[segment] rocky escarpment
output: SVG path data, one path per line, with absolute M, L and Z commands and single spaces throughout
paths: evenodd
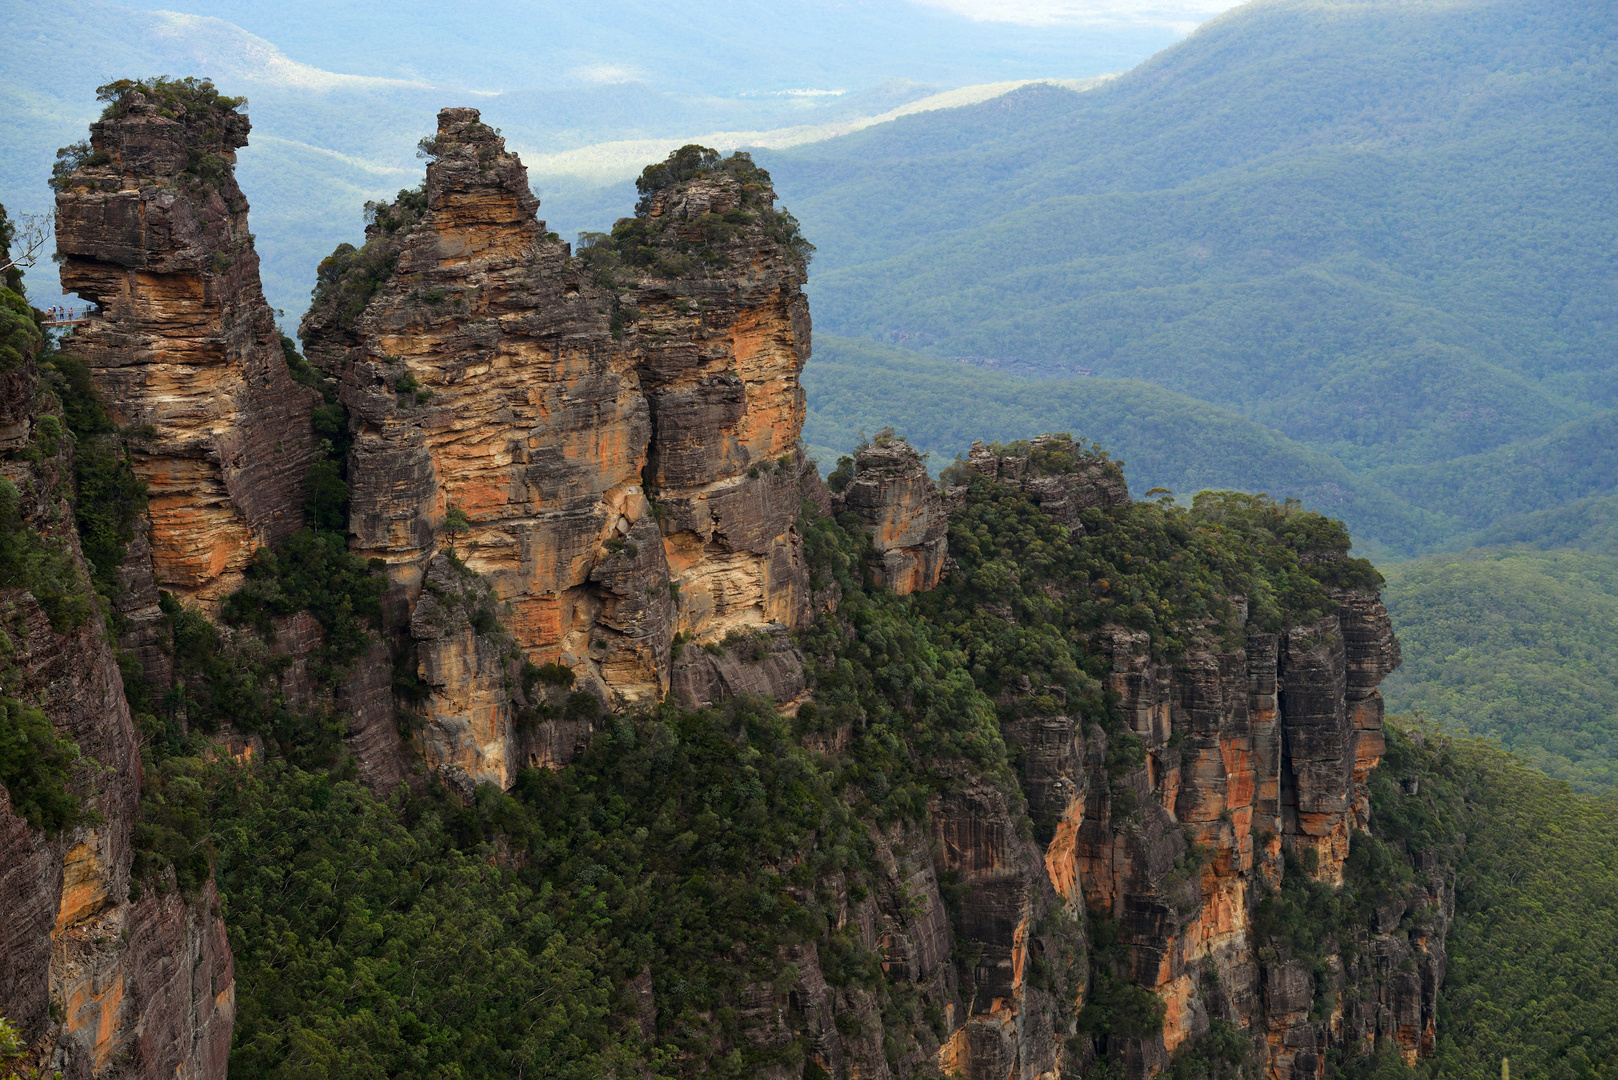
M 578 257 L 539 221 L 524 167 L 473 109 L 442 111 L 424 188 L 375 211 L 364 249 L 340 248 L 326 264 L 302 333 L 309 358 L 337 378 L 352 421 L 350 526 L 356 551 L 386 561 L 401 613 L 418 605 L 431 568 L 454 543 L 457 560 L 488 582 L 517 652 L 531 665 L 560 664 L 605 702 L 640 705 L 661 699 L 672 685 L 675 637 L 706 644 L 737 632 L 803 625 L 809 598 L 795 522 L 806 465 L 796 446 L 805 408 L 798 375 L 810 347 L 803 260 L 773 207 L 767 176 L 742 159 L 681 158 L 649 181 L 637 217 Z M 527 759 L 516 752 L 512 726 L 520 706 L 499 692 L 505 660 L 470 627 L 456 633 L 413 636 L 432 695 L 425 703 L 430 762 L 504 784 Z
M 975 440 L 956 479 L 976 474 L 1017 489 L 1063 526 L 1082 532 L 1081 511 L 1090 508 L 1109 508 L 1126 504 L 1131 500 L 1122 468 L 1103 452 L 1065 435 L 1041 435 L 1029 441 L 1022 453 L 1008 453 Z
M 3 409 L 33 435 L 0 463 L 0 528 L 6 533 L 6 587 L 0 591 L 0 706 L 5 712 L 7 763 L 18 789 L 0 792 L 0 1016 L 20 1026 L 30 1064 L 73 1079 L 110 1075 L 142 1077 L 225 1077 L 234 1009 L 232 960 L 211 882 L 193 899 L 182 897 L 174 887 L 131 889 L 132 842 L 142 777 L 139 743 L 116 663 L 94 603 L 65 496 L 72 478 L 72 445 L 61 437 L 60 403 L 39 388 L 32 357 L 6 370 Z M 54 785 L 50 764 L 64 763 L 59 797 L 42 798 Z
M 870 570 L 875 582 L 902 595 L 929 590 L 939 582 L 947 556 L 948 519 L 944 502 L 920 455 L 904 440 L 881 435 L 849 461 L 851 475 L 833 474 L 836 496 L 829 508 L 834 512 L 845 510 L 854 513 L 871 539 L 873 556 Z
M 1157 995 L 1166 1010 L 1160 1034 L 1123 1047 L 1131 1073 L 1150 1076 L 1221 1023 L 1246 1034 L 1270 1077 L 1322 1077 L 1331 1053 L 1350 1054 L 1391 1038 L 1411 1061 L 1434 1052 L 1437 994 L 1445 968 L 1443 938 L 1453 911 L 1453 877 L 1430 853 L 1414 853 L 1409 883 L 1390 881 L 1373 917 L 1359 924 L 1319 925 L 1307 947 L 1276 931 L 1311 889 L 1340 890 L 1354 834 L 1375 834 L 1365 780 L 1383 752 L 1381 680 L 1399 664 L 1399 646 L 1376 592 L 1352 584 L 1331 593 L 1326 614 L 1271 631 L 1248 621 L 1247 599 L 1233 598 L 1234 627 L 1190 631 L 1187 646 L 1168 657 L 1152 633 L 1109 624 L 1085 643 L 1118 726 L 1109 734 L 1091 706 L 1064 710 L 1061 688 L 1023 682 L 1007 689 L 1017 715 L 1002 727 L 1020 762 L 1021 787 L 1043 848 L 1043 869 L 1060 901 L 1103 921 L 1120 946 L 1117 971 Z M 1110 523 L 1103 510 L 1128 504 L 1116 465 L 1061 436 L 1008 448 L 978 446 L 949 478 L 958 484 L 974 474 L 1019 493 L 1078 535 Z M 972 1075 L 1005 1075 L 1003 1053 L 981 1072 Z M 1357 881 L 1356 896 L 1367 895 L 1385 883 Z M 965 508 L 966 488 L 951 489 L 958 511 Z M 1343 558 L 1324 548 L 1317 560 Z
M 1399 661 L 1384 609 L 1331 523 L 1243 496 L 1189 510 L 1131 500 L 1118 463 L 1065 435 L 973 449 L 938 491 L 911 447 L 884 434 L 824 491 L 797 451 L 809 333 L 803 244 L 752 162 L 688 147 L 643 174 L 637 214 L 573 251 L 541 223 L 522 165 L 473 109 L 442 112 L 423 188 L 371 209 L 366 243 L 325 261 L 303 340 L 345 409 L 348 547 L 387 569 L 382 642 L 349 638 L 351 665 L 315 677 L 340 612 L 285 611 L 264 577 L 262 691 L 297 713 L 346 721 L 359 776 L 381 789 L 407 778 L 394 727 L 400 710 L 471 844 L 499 827 L 477 816 L 489 781 L 510 789 L 523 766 L 564 767 L 610 710 L 641 712 L 587 750 L 673 738 L 664 719 L 697 716 L 737 764 L 700 792 L 652 766 L 669 799 L 653 820 L 615 840 L 717 858 L 729 833 L 801 811 L 809 777 L 826 786 L 828 814 L 758 849 L 774 879 L 817 866 L 812 883 L 757 885 L 747 919 L 797 911 L 783 945 L 732 986 L 699 988 L 650 967 L 620 988 L 646 1044 L 686 1038 L 678 1068 L 751 1053 L 761 1075 L 1047 1077 L 1103 1068 L 1147 1077 L 1211 1045 L 1246 1076 L 1321 1077 L 1331 1055 L 1389 1037 L 1411 1057 L 1431 1051 L 1453 882 L 1429 852 L 1398 853 L 1399 878 L 1369 889 L 1353 856 L 1377 829 L 1364 784 L 1382 751 L 1379 682 Z M 129 551 L 124 608 L 137 625 L 162 587 L 220 614 L 247 551 L 298 526 L 312 398 L 270 357 L 230 154 L 246 132 L 232 108 L 148 100 L 132 89 L 61 181 L 66 278 L 105 307 L 75 343 L 120 419 L 154 502 Z M 221 1070 L 229 1020 L 229 955 L 208 904 L 157 891 L 126 901 L 135 752 L 105 644 L 41 630 L 42 613 L 18 599 L 31 671 L 68 732 L 120 779 L 88 795 L 105 819 L 52 842 L 10 820 L 20 950 L 46 955 L 48 977 L 7 988 L 32 1037 L 71 1069 Z M 593 791 L 573 831 L 528 852 L 535 873 L 567 843 L 597 844 L 626 809 Z M 586 860 L 544 884 L 556 893 L 651 879 Z M 770 751 L 803 758 L 766 791 L 747 727 L 785 732 Z M 344 538 L 327 530 L 306 556 L 331 569 Z M 1310 905 L 1337 896 L 1357 914 L 1327 924 Z M 172 655 L 130 636 L 150 675 Z M 9 409 L 5 430 L 26 441 L 33 413 Z M 701 924 L 721 903 L 706 895 L 680 914 Z M 296 730 L 252 753 L 299 751 Z M 601 937 L 636 908 L 628 903 L 589 931 Z M 56 675 L 62 655 L 93 677 Z M 46 1031 L 53 993 L 65 1026 Z
M 105 118 L 92 125 L 89 143 L 68 150 L 55 179 L 62 288 L 96 304 L 96 312 L 73 336 L 72 349 L 89 364 L 98 390 L 126 431 L 134 469 L 150 488 L 148 523 L 136 573 L 149 575 L 158 587 L 208 606 L 236 588 L 255 549 L 289 537 L 303 522 L 303 480 L 317 453 L 310 422 L 315 395 L 291 380 L 271 311 L 263 298 L 245 198 L 234 178 L 235 151 L 245 144 L 250 124 L 233 99 L 172 83 L 159 88 L 131 86 L 115 96 Z M 158 616 L 154 605 L 130 612 L 136 636 Z
M 1100 643 L 1112 662 L 1106 681 L 1145 752 L 1144 766 L 1115 785 L 1084 783 L 1075 765 L 1104 758 L 1105 748 L 1085 745 L 1081 730 L 1052 717 L 1029 722 L 1020 737 L 1032 746 L 1066 740 L 1064 752 L 1030 765 L 1030 803 L 1060 820 L 1046 859 L 1053 876 L 1081 890 L 1090 908 L 1117 920 L 1135 980 L 1160 994 L 1168 1007 L 1161 1047 L 1142 1047 L 1142 1066 L 1159 1065 L 1180 1045 L 1207 1032 L 1211 1020 L 1228 1020 L 1264 1037 L 1273 1076 L 1322 1076 L 1328 1049 L 1367 1048 L 1377 1036 L 1432 1053 L 1437 988 L 1444 966 L 1442 940 L 1454 897 L 1442 875 L 1428 875 L 1410 903 L 1425 910 L 1425 933 L 1397 936 L 1404 905 L 1361 942 L 1336 942 L 1343 952 L 1328 956 L 1329 976 L 1319 988 L 1305 962 L 1275 952 L 1255 924 L 1257 906 L 1290 872 L 1341 887 L 1351 832 L 1371 830 L 1364 781 L 1381 753 L 1381 700 L 1374 687 L 1398 660 L 1385 609 L 1373 595 L 1342 594 L 1337 614 L 1278 634 L 1250 633 L 1241 649 L 1194 648 L 1173 664 L 1151 661 L 1144 634 L 1115 632 Z M 1408 959 L 1420 974 L 1407 979 L 1401 968 Z

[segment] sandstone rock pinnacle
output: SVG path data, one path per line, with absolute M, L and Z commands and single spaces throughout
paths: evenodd
M 872 542 L 877 558 L 870 568 L 876 582 L 902 595 L 930 590 L 938 583 L 947 555 L 948 519 L 944 501 L 918 453 L 903 439 L 880 437 L 859 451 L 854 463 L 855 474 L 841 493 L 842 504 L 859 517 Z
M 73 333 L 68 349 L 89 363 L 97 389 L 132 436 L 128 441 L 136 473 L 150 485 L 149 572 L 160 587 L 208 605 L 232 591 L 256 548 L 287 538 L 303 524 L 302 482 L 317 453 L 309 421 L 315 395 L 292 381 L 259 278 L 259 262 L 247 224 L 248 204 L 233 176 L 235 152 L 247 143 L 249 119 L 205 84 L 164 97 L 130 83 L 91 129 L 90 144 L 64 163 L 72 169 L 55 181 L 62 288 L 96 304 L 96 315 Z
M 689 156 L 648 180 L 639 214 L 576 254 L 539 220 L 523 166 L 473 109 L 445 109 L 439 116 L 424 188 L 375 211 L 364 249 L 342 248 L 323 264 L 314 303 L 301 329 L 309 359 L 339 379 L 355 432 L 350 464 L 352 546 L 387 563 L 400 603 L 413 608 L 449 541 L 443 527 L 453 512 L 466 518 L 456 557 L 491 585 L 518 654 L 530 664 L 562 664 L 605 701 L 652 702 L 669 692 L 674 635 L 709 642 L 737 630 L 799 626 L 808 615 L 807 577 L 795 526 L 805 462 L 797 447 L 805 408 L 798 376 L 810 348 L 804 261 L 763 173 L 743 157 Z M 479 778 L 506 781 L 518 765 L 544 756 L 521 748 L 511 729 L 511 707 L 483 706 L 471 686 L 500 684 L 498 650 L 477 647 L 473 630 L 418 640 L 421 672 L 434 674 L 428 721 L 442 729 L 440 757 Z

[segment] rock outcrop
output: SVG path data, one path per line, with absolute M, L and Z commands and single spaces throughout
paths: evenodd
M 675 659 L 670 693 L 673 700 L 693 709 L 747 695 L 767 697 L 790 708 L 802 700 L 806 690 L 804 658 L 785 628 L 776 627 L 748 634 L 734 634 L 727 641 L 701 646 L 683 643 Z
M 854 513 L 871 539 L 874 558 L 869 568 L 875 582 L 902 595 L 928 591 L 937 585 L 947 558 L 948 517 L 942 496 L 927 472 L 920 455 L 903 439 L 880 437 L 860 450 L 854 460 L 854 474 L 839 494 L 837 507 Z
M 322 285 L 301 329 L 309 359 L 340 380 L 353 425 L 351 522 L 355 550 L 387 562 L 400 612 L 416 608 L 433 567 L 453 542 L 458 562 L 485 580 L 518 653 L 533 665 L 562 664 L 605 702 L 650 703 L 670 691 L 674 636 L 704 644 L 737 632 L 803 625 L 810 601 L 796 521 L 805 463 L 797 447 L 805 406 L 798 376 L 810 347 L 803 258 L 781 228 L 766 175 L 741 159 L 704 159 L 649 193 L 619 240 L 576 255 L 539 221 L 523 165 L 471 108 L 442 111 L 424 188 L 375 213 L 364 250 L 340 249 L 322 268 Z M 507 781 L 524 761 L 513 753 L 517 702 L 501 697 L 494 658 L 473 655 L 469 637 L 423 635 L 406 615 L 432 695 L 426 704 L 428 764 L 452 764 L 480 780 Z
M 256 548 L 287 538 L 303 523 L 303 482 L 317 452 L 310 421 L 315 395 L 291 379 L 270 308 L 263 298 L 245 199 L 233 176 L 235 151 L 245 144 L 250 122 L 228 100 L 201 94 L 184 101 L 148 97 L 138 90 L 123 95 L 91 129 L 90 143 L 70 174 L 57 179 L 57 236 L 63 289 L 92 301 L 98 308 L 88 324 L 75 329 L 72 348 L 91 368 L 97 389 L 127 430 L 134 469 L 151 487 L 144 557 L 157 586 L 207 606 L 234 590 Z M 156 618 L 154 607 L 131 613 L 137 629 Z
M 1104 453 L 1095 452 L 1082 441 L 1066 435 L 1042 435 L 1026 442 L 991 447 L 975 440 L 966 459 L 953 466 L 947 478 L 958 483 L 974 473 L 1017 488 L 1056 520 L 1082 534 L 1081 512 L 1090 507 L 1106 508 L 1129 503 L 1130 497 L 1121 467 Z
M 1254 924 L 1258 907 L 1292 872 L 1340 887 L 1353 832 L 1373 829 L 1365 781 L 1384 750 L 1379 682 L 1399 664 L 1399 648 L 1382 603 L 1371 593 L 1337 590 L 1330 615 L 1270 634 L 1248 625 L 1238 637 L 1201 637 L 1175 659 L 1161 658 L 1147 633 L 1109 626 L 1087 644 L 1087 653 L 1107 660 L 1104 687 L 1123 720 L 1122 733 L 1109 738 L 1091 716 L 1060 711 L 1065 698 L 1047 688 L 1013 687 L 1013 697 L 1059 706 L 1051 713 L 1023 709 L 1001 729 L 1014 752 L 1041 856 L 1042 881 L 1032 883 L 1015 839 L 986 828 L 965 837 L 954 834 L 962 821 L 995 817 L 935 806 L 941 866 L 984 861 L 986 887 L 974 890 L 955 926 L 957 950 L 964 942 L 1015 970 L 1036 954 L 1018 938 L 1065 908 L 1106 922 L 1124 950 L 1123 971 L 1165 1004 L 1163 1033 L 1126 1047 L 1130 1075 L 1150 1076 L 1167 1066 L 1174 1052 L 1224 1021 L 1251 1036 L 1254 1057 L 1275 1080 L 1323 1076 L 1330 1051 L 1368 1050 L 1379 1037 L 1397 1042 L 1411 1063 L 1435 1048 L 1437 995 L 1446 964 L 1443 943 L 1454 905 L 1453 873 L 1428 854 L 1414 853 L 1415 880 L 1377 912 L 1376 924 L 1321 943 L 1327 975 L 1317 979 L 1312 960 L 1275 950 Z M 974 474 L 1010 486 L 1082 536 L 1082 511 L 1127 505 L 1129 497 L 1116 464 L 1065 437 L 1046 437 L 1006 447 L 978 445 L 945 476 L 958 509 Z M 941 1062 L 970 1076 L 1037 1075 L 1060 1061 L 1039 1027 L 1051 1010 L 1032 1009 L 1009 993 L 992 998 L 988 1016 L 977 1001 Z M 1121 772 L 1109 743 L 1137 739 L 1144 760 Z M 1014 1004 L 995 1027 L 995 1002 Z M 1060 1067 L 1081 1070 L 1086 1062 L 1069 1056 Z
M 36 394 L 36 373 L 31 359 L 7 372 L 3 411 L 25 419 L 21 429 L 36 433 L 32 453 L 0 461 L 0 476 L 18 492 L 23 526 L 40 534 L 68 559 L 67 586 L 85 599 L 78 617 L 59 614 L 56 628 L 37 598 L 14 583 L 0 593 L 0 701 L 9 725 L 35 709 L 47 719 L 55 737 L 76 744 L 80 757 L 66 785 L 79 807 L 77 822 L 52 833 L 35 827 L 14 809 L 12 794 L 0 784 L 0 1014 L 20 1026 L 32 1064 L 72 1080 L 113 1075 L 165 1080 L 175 1076 L 220 1080 L 225 1076 L 234 1012 L 232 960 L 211 882 L 193 899 L 182 897 L 172 886 L 131 899 L 132 840 L 141 787 L 140 748 L 117 664 L 90 594 L 65 493 L 72 477 L 70 444 L 49 435 L 60 430 L 55 415 L 39 422 L 52 398 Z
M 1212 1019 L 1228 1020 L 1265 1037 L 1274 1077 L 1322 1076 L 1328 1048 L 1362 1045 L 1379 1035 L 1415 1045 L 1434 1016 L 1443 963 L 1442 936 L 1454 900 L 1448 884 L 1436 873 L 1420 890 L 1437 926 L 1409 943 L 1393 936 L 1398 920 L 1358 950 L 1362 959 L 1336 968 L 1323 1021 L 1309 972 L 1284 957 L 1264 958 L 1251 932 L 1256 901 L 1281 880 L 1283 849 L 1325 883 L 1340 885 L 1351 831 L 1370 827 L 1364 780 L 1382 752 L 1380 681 L 1399 657 L 1385 609 L 1374 596 L 1344 594 L 1337 615 L 1279 634 L 1250 633 L 1241 649 L 1196 648 L 1173 664 L 1149 660 L 1144 634 L 1116 631 L 1099 643 L 1113 658 L 1107 684 L 1146 752 L 1145 765 L 1116 786 L 1081 780 L 1070 768 L 1081 757 L 1084 738 L 1077 724 L 1069 729 L 1065 769 L 1045 755 L 1029 756 L 1031 809 L 1061 818 L 1047 857 L 1054 879 L 1079 883 L 1089 907 L 1115 919 L 1130 947 L 1133 976 L 1162 995 L 1169 1009 L 1161 1046 L 1142 1048 L 1141 1068 L 1156 1068 L 1185 1040 L 1205 1034 Z M 1402 987 L 1393 970 L 1412 954 L 1429 967 L 1425 1000 Z M 1061 718 L 1038 722 L 1035 744 L 1063 731 Z M 1393 966 L 1365 959 L 1398 954 Z M 1105 749 L 1089 749 L 1093 768 Z

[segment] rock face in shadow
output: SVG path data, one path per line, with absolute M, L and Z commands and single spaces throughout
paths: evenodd
M 903 595 L 931 590 L 939 582 L 947 556 L 948 519 L 944 501 L 918 453 L 902 439 L 881 438 L 859 451 L 854 463 L 856 473 L 839 494 L 839 507 L 854 513 L 871 539 L 874 556 L 869 568 L 876 583 Z
M 793 706 L 804 696 L 807 684 L 803 655 L 785 629 L 777 627 L 747 635 L 738 635 L 726 642 L 699 647 L 693 644 L 682 647 L 674 663 L 670 697 L 686 707 L 697 708 L 748 695 L 764 697 Z
M 388 563 L 397 627 L 422 643 L 421 675 L 434 690 L 426 704 L 428 765 L 455 764 L 477 779 L 508 783 L 518 763 L 509 744 L 519 705 L 498 691 L 494 660 L 449 637 L 422 638 L 414 614 L 437 560 L 453 541 L 463 566 L 489 584 L 493 608 L 523 661 L 563 665 L 603 701 L 628 705 L 658 701 L 671 689 L 674 635 L 707 644 L 735 632 L 801 626 L 808 614 L 807 576 L 795 524 L 806 465 L 797 448 L 805 407 L 798 374 L 810 349 L 804 259 L 779 229 L 766 173 L 708 166 L 647 194 L 621 250 L 574 253 L 539 221 L 524 167 L 473 109 L 441 112 L 424 190 L 378 213 L 362 250 L 340 250 L 321 267 L 323 285 L 301 329 L 309 358 L 340 381 L 354 430 L 350 527 L 355 551 Z
M 287 538 L 303 524 L 303 481 L 318 454 L 309 421 L 316 395 L 292 381 L 259 280 L 259 263 L 247 222 L 248 204 L 233 176 L 235 151 L 247 143 L 248 119 L 232 109 L 200 105 L 171 117 L 136 90 L 111 109 L 116 115 L 91 125 L 90 154 L 58 188 L 56 233 L 63 289 L 94 302 L 99 312 L 72 334 L 70 351 L 89 363 L 96 387 L 120 426 L 135 429 L 129 444 L 134 471 L 151 486 L 144 557 L 155 585 L 208 607 L 240 585 L 244 568 L 257 548 Z M 133 612 L 138 624 L 156 609 Z
M 938 872 L 967 889 L 952 923 L 954 952 L 972 957 L 970 966 L 962 971 L 962 1008 L 936 1058 L 941 1070 L 974 1078 L 1014 1077 L 1029 1080 L 1057 1072 L 1074 1062 L 1064 1047 L 1074 1033 L 1075 1003 L 1084 992 L 1086 938 L 1081 912 L 1057 890 L 1053 876 L 1047 873 L 1038 846 L 1026 835 L 1023 816 L 1006 792 L 978 780 L 938 798 L 930 805 L 934 857 Z
M 211 881 L 196 898 L 183 898 L 172 886 L 131 901 L 132 838 L 141 788 L 140 750 L 118 667 L 98 613 L 89 605 L 81 622 L 54 627 L 34 595 L 16 587 L 0 590 L 0 691 L 8 710 L 38 709 L 57 736 L 77 744 L 80 756 L 67 788 L 80 802 L 79 823 L 52 835 L 34 827 L 14 810 L 11 793 L 0 786 L 0 1015 L 18 1024 L 29 1049 L 27 1063 L 75 1080 L 111 1075 L 166 1080 L 177 1075 L 212 1080 L 225 1078 L 234 1014 L 232 960 Z M 71 482 L 70 448 L 64 439 L 53 447 L 41 442 L 35 461 L 14 457 L 0 463 L 0 474 L 19 492 L 23 520 L 68 551 L 76 573 L 88 577 L 72 526 L 73 512 L 61 495 Z M 36 373 L 31 358 L 9 378 L 4 407 L 26 419 L 24 430 L 37 430 Z

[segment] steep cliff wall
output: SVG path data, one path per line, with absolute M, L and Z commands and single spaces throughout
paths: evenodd
M 801 625 L 809 604 L 795 519 L 805 463 L 797 449 L 805 399 L 797 378 L 810 345 L 802 256 L 782 237 L 765 174 L 705 159 L 649 192 L 621 236 L 577 256 L 539 221 L 523 165 L 470 108 L 442 111 L 423 190 L 375 211 L 364 249 L 341 248 L 321 268 L 321 288 L 301 330 L 310 360 L 340 379 L 353 426 L 351 527 L 356 551 L 387 561 L 400 612 L 412 611 L 453 544 L 456 560 L 488 582 L 517 657 L 483 639 L 473 624 L 413 633 L 427 685 L 428 762 L 505 784 L 522 763 L 555 760 L 552 751 L 520 750 L 512 727 L 519 707 L 506 690 L 511 663 L 560 664 L 607 702 L 656 702 L 670 689 L 674 636 L 712 642 L 737 631 Z
M 1382 702 L 1376 686 L 1399 662 L 1399 648 L 1379 598 L 1357 582 L 1315 596 L 1327 613 L 1269 629 L 1248 618 L 1249 598 L 1234 596 L 1223 617 L 1150 631 L 1105 624 L 1086 634 L 1079 658 L 1098 678 L 1097 695 L 1081 702 L 1021 675 L 1002 690 L 1005 738 L 1013 746 L 1049 885 L 1065 903 L 1084 906 L 1118 943 L 1117 974 L 1156 994 L 1165 1009 L 1161 1033 L 1138 1041 L 1102 1036 L 1091 1047 L 1127 1061 L 1132 1075 L 1153 1074 L 1221 1023 L 1245 1033 L 1269 1077 L 1322 1077 L 1331 1052 L 1351 1053 L 1390 1038 L 1413 1060 L 1434 1051 L 1437 994 L 1444 968 L 1443 937 L 1454 905 L 1449 871 L 1417 853 L 1407 881 L 1345 881 L 1353 834 L 1375 833 L 1364 782 L 1382 754 Z M 1131 520 L 1106 511 L 1130 505 L 1116 466 L 1068 439 L 1047 437 L 1014 448 L 982 447 L 949 475 L 957 515 L 988 506 L 973 522 L 1005 521 L 1013 492 L 1066 526 L 1074 542 L 1096 528 L 1085 591 L 1117 603 L 1151 603 L 1151 564 L 1165 559 L 1187 578 L 1199 575 L 1197 546 L 1119 529 Z M 1074 579 L 1049 578 L 1035 563 L 993 565 L 992 583 L 1021 573 L 1020 589 L 1069 595 L 1063 604 L 1071 620 Z M 1300 558 L 1324 582 L 1357 580 L 1330 537 L 1319 549 L 1303 548 Z M 1309 897 L 1341 892 L 1342 923 L 1320 922 Z M 1029 613 L 984 603 L 978 616 L 1024 626 Z M 1187 523 L 1217 528 L 1225 512 L 1209 504 Z M 1299 941 L 1287 927 L 1313 920 L 1312 941 Z M 1276 541 L 1257 532 L 1244 542 L 1255 553 Z M 1016 948 L 1015 935 L 1000 930 L 1000 948 Z M 967 494 L 973 475 L 995 483 Z M 1171 652 L 1163 644 L 1170 635 L 1185 643 Z
M 7 584 L 0 596 L 0 707 L 4 708 L 9 766 L 23 767 L 58 756 L 62 739 L 78 748 L 62 789 L 77 809 L 40 817 L 38 789 L 51 786 L 48 772 L 17 778 L 18 791 L 0 790 L 0 1013 L 21 1027 L 33 1063 L 67 1077 L 224 1077 L 234 1011 L 232 961 L 211 883 L 192 901 L 171 888 L 131 899 L 132 842 L 143 774 L 138 743 L 119 672 L 92 596 L 65 493 L 72 483 L 72 444 L 61 437 L 60 402 L 39 388 L 32 357 L 6 371 L 3 410 L 33 437 L 1 463 L 0 517 L 5 517 Z M 30 726 L 30 716 L 42 719 L 51 735 Z M 34 806 L 32 822 L 15 806 Z
M 291 381 L 271 312 L 262 295 L 246 200 L 234 178 L 235 151 L 246 144 L 249 124 L 232 99 L 169 85 L 167 94 L 133 87 L 113 96 L 105 117 L 91 126 L 90 142 L 64 160 L 57 177 L 57 239 L 63 288 L 96 304 L 96 315 L 73 333 L 72 350 L 90 364 L 98 390 L 127 430 L 136 472 L 151 486 L 146 560 L 157 586 L 208 606 L 233 590 L 257 547 L 284 539 L 303 523 L 303 480 L 317 453 L 309 421 L 315 395 Z M 154 608 L 132 613 L 137 629 L 157 616 Z
M 1092 909 L 1117 921 L 1135 980 L 1162 995 L 1168 1009 L 1161 1047 L 1143 1046 L 1142 1065 L 1161 1065 L 1179 1045 L 1208 1032 L 1210 1020 L 1227 1020 L 1265 1036 L 1273 1076 L 1322 1076 L 1328 1048 L 1366 1046 L 1378 1035 L 1432 1053 L 1437 984 L 1443 975 L 1442 916 L 1436 934 L 1396 937 L 1397 915 L 1364 941 L 1331 943 L 1330 975 L 1319 988 L 1308 966 L 1276 951 L 1255 925 L 1256 907 L 1287 873 L 1303 873 L 1331 887 L 1342 887 L 1351 832 L 1371 829 L 1363 782 L 1381 752 L 1381 703 L 1374 686 L 1398 658 L 1385 610 L 1374 596 L 1344 593 L 1336 614 L 1280 634 L 1251 633 L 1241 649 L 1193 648 L 1172 664 L 1151 660 L 1145 634 L 1116 631 L 1097 642 L 1112 666 L 1105 681 L 1145 752 L 1144 766 L 1113 785 L 1092 782 L 1081 803 L 1050 807 L 1077 824 L 1070 848 L 1060 829 L 1047 858 L 1055 876 L 1079 882 Z M 1418 889 L 1420 902 L 1442 913 L 1453 903 L 1448 885 L 1435 875 Z M 1410 956 L 1426 969 L 1426 993 L 1405 987 L 1398 967 Z M 1071 773 L 1056 769 L 1055 778 L 1075 787 Z M 1360 953 L 1358 962 L 1345 963 L 1343 951 Z

